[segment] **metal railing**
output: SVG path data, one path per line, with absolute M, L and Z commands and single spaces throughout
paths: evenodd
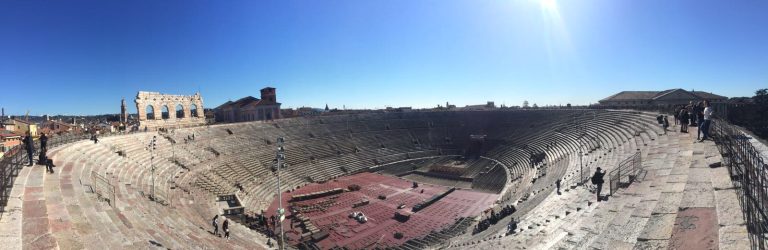
M 30 161 L 24 143 L 13 147 L 6 151 L 0 159 L 0 217 L 5 212 L 5 208 L 10 197 L 10 193 L 16 178 L 23 167 L 28 165 Z M 66 134 L 62 135 L 50 135 L 46 146 L 49 149 L 66 144 L 91 138 L 91 134 Z M 35 140 L 32 157 L 37 157 L 40 151 L 40 144 L 39 140 Z M 111 133 L 99 135 L 100 138 L 110 136 L 123 134 L 125 133 Z
M 92 171 L 91 176 L 91 188 L 94 193 L 102 200 L 107 201 L 112 207 L 116 207 L 115 186 L 110 183 L 109 179 L 103 176 L 99 175 L 96 171 Z
M 723 165 L 727 166 L 734 186 L 736 190 L 748 231 L 752 249 L 768 249 L 768 166 L 761 154 L 750 141 L 748 136 L 737 127 L 720 119 L 716 119 L 711 126 L 713 138 L 723 158 Z
M 609 195 L 613 195 L 618 189 L 624 185 L 628 185 L 632 183 L 637 177 L 641 173 L 642 167 L 642 163 L 640 151 L 636 153 L 619 163 L 617 167 L 609 172 L 609 185 L 610 189 L 609 191 Z

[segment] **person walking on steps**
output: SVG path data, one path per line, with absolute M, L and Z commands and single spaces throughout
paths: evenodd
M 662 124 L 663 126 L 665 136 L 667 133 L 667 129 L 669 126 L 670 125 L 668 119 L 667 115 L 664 115 L 663 120 L 663 124 Z
M 604 171 L 599 167 L 598 166 L 591 180 L 592 184 L 596 185 L 596 189 L 597 201 L 601 201 L 601 198 L 600 193 L 601 195 L 602 184 L 604 183 L 604 179 L 603 178 L 605 174 L 605 171 Z
M 214 228 L 214 235 L 218 237 L 219 236 L 218 231 L 218 220 L 219 216 L 220 215 L 216 214 L 212 221 L 212 225 Z
M 25 144 L 25 148 L 29 159 L 29 166 L 33 166 L 34 144 L 34 142 L 32 136 L 31 136 L 29 131 L 25 132 L 25 137 L 21 141 Z
M 225 218 L 223 223 L 222 225 L 222 229 L 224 232 L 224 238 L 229 239 L 229 223 L 228 219 Z

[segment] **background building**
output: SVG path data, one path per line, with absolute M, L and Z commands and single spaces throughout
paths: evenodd
M 281 118 L 280 111 L 281 103 L 276 101 L 276 89 L 271 87 L 268 87 L 261 89 L 261 100 L 252 96 L 247 96 L 235 101 L 229 101 L 215 108 L 216 122 L 237 122 L 278 119 Z
M 708 100 L 711 102 L 722 102 L 727 101 L 727 97 L 722 96 L 711 93 L 700 91 L 688 91 L 681 89 L 669 89 L 671 90 L 659 91 L 623 91 L 608 97 L 599 101 L 600 105 L 605 106 L 630 107 L 641 106 L 672 106 L 689 104 L 690 101 L 698 102 L 699 101 Z

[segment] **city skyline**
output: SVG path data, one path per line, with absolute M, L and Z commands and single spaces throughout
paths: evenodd
M 276 87 L 278 99 L 286 109 L 306 106 L 356 109 L 408 106 L 425 109 L 449 102 L 461 106 L 495 101 L 496 105 L 519 106 L 525 101 L 543 105 L 586 105 L 623 90 L 660 90 L 677 88 L 706 91 L 730 97 L 751 96 L 768 81 L 768 30 L 759 28 L 768 21 L 764 13 L 768 8 L 768 2 L 668 1 L 587 1 L 522 0 L 516 1 L 377 1 L 272 1 L 260 2 L 238 1 L 216 4 L 196 1 L 140 2 L 127 3 L 90 1 L 38 3 L 7 1 L 0 3 L 0 80 L 5 92 L 0 104 L 8 114 L 90 115 L 119 113 L 120 99 L 125 97 L 131 114 L 136 112 L 133 100 L 138 90 L 187 95 L 200 91 L 206 109 L 250 95 L 258 98 L 259 88 Z

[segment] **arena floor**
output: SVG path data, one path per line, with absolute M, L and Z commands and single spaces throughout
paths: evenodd
M 412 181 L 375 173 L 362 173 L 343 177 L 324 183 L 311 184 L 294 191 L 283 195 L 284 206 L 286 206 L 292 195 L 304 194 L 336 188 L 346 189 L 349 185 L 356 184 L 362 188 L 358 191 L 346 192 L 336 195 L 293 203 L 305 205 L 325 203 L 324 211 L 316 211 L 304 213 L 316 227 L 329 233 L 328 237 L 317 243 L 324 249 L 332 248 L 336 246 L 356 249 L 399 245 L 410 239 L 422 237 L 432 231 L 438 231 L 453 224 L 457 218 L 478 215 L 493 204 L 499 195 L 458 189 L 427 208 L 413 214 L 407 222 L 400 222 L 394 219 L 395 212 L 399 210 L 410 211 L 414 205 L 435 195 L 445 192 L 448 188 L 440 186 L 420 183 L 418 188 L 412 188 Z M 295 244 L 300 237 L 300 229 L 294 229 L 285 224 L 286 236 Z M 347 216 L 354 211 L 363 213 L 370 219 L 365 223 L 360 223 Z M 364 199 L 370 200 L 370 204 L 354 208 L 353 204 Z M 273 214 L 278 206 L 275 199 L 268 210 L 268 215 Z M 398 239 L 393 236 L 395 232 L 402 232 L 404 237 Z M 379 195 L 387 196 L 386 200 L 377 199 Z M 396 208 L 401 204 L 405 204 L 405 208 L 401 209 Z

